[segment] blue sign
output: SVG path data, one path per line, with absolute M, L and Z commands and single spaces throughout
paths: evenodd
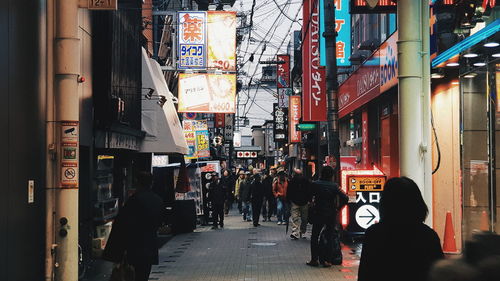
M 351 16 L 349 13 L 349 0 L 326 0 L 329 1 L 333 1 L 335 5 L 335 18 L 337 35 L 336 42 L 336 52 L 337 66 L 351 66 L 349 59 L 351 55 Z M 326 44 L 325 39 L 322 35 L 325 30 L 324 15 L 324 0 L 319 0 L 320 16 L 320 63 L 322 66 L 326 66 Z
M 206 61 L 206 12 L 178 12 L 178 68 L 183 69 L 205 69 L 207 64 Z

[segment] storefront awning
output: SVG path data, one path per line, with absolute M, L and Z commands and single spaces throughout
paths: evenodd
M 147 133 L 141 145 L 140 152 L 155 153 L 177 153 L 186 154 L 188 150 L 187 144 L 183 132 L 182 127 L 172 100 L 172 96 L 169 90 L 163 75 L 159 64 L 154 60 L 149 58 L 144 48 L 142 51 L 142 88 L 150 88 L 154 90 L 150 98 L 142 96 L 142 130 Z M 160 104 L 163 98 L 165 102 L 162 107 Z

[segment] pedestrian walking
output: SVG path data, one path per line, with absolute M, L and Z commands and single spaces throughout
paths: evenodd
M 220 182 L 219 176 L 217 172 L 212 172 L 212 181 L 209 185 L 208 192 L 208 198 L 211 203 L 212 207 L 212 215 L 213 225 L 212 229 L 217 229 L 219 225 L 222 229 L 224 226 L 224 204 L 226 197 L 227 192 L 224 185 Z
M 235 180 L 232 175 L 230 171 L 226 169 L 226 170 L 223 171 L 223 174 L 221 180 L 221 185 L 223 185 L 225 190 L 226 190 L 226 198 L 224 204 L 224 214 L 227 215 L 229 214 L 229 210 L 231 209 L 234 199 L 234 192 Z
M 271 221 L 271 216 L 275 213 L 276 205 L 276 200 L 273 193 L 273 182 L 276 176 L 276 169 L 273 167 L 270 171 L 269 175 L 267 175 L 263 178 L 264 192 L 264 198 L 263 205 L 262 209 L 263 221 Z
M 250 172 L 245 172 L 245 179 L 240 183 L 239 194 L 240 199 L 242 203 L 242 210 L 243 220 L 246 221 L 251 221 L 252 219 L 251 197 Z
M 311 200 L 311 195 L 310 184 L 309 180 L 305 177 L 300 169 L 295 169 L 294 174 L 292 178 L 289 183 L 287 193 L 287 198 L 291 205 L 292 231 L 291 236 L 290 234 L 291 239 L 296 240 L 303 237 L 307 230 L 309 201 Z
M 406 177 L 391 178 L 385 184 L 380 203 L 380 222 L 371 226 L 366 230 L 363 244 L 358 276 L 359 281 L 383 280 L 392 281 L 400 280 L 411 281 L 419 281 L 426 280 L 430 269 L 434 262 L 443 258 L 443 254 L 438 236 L 434 230 L 424 224 L 428 210 L 417 184 L 412 180 Z M 390 270 L 387 270 L 387 261 L 390 261 Z M 400 258 L 402 251 L 407 254 Z
M 260 226 L 259 220 L 263 202 L 265 191 L 264 184 L 263 184 L 259 169 L 253 169 L 254 174 L 251 180 L 251 194 L 252 212 L 253 223 L 254 227 Z
M 238 209 L 240 214 L 243 214 L 242 206 L 242 202 L 240 196 L 240 188 L 241 184 L 245 179 L 245 171 L 242 169 L 241 168 L 238 172 L 238 178 L 236 179 L 234 191 L 236 202 L 237 200 Z
M 277 220 L 278 220 L 277 224 L 280 225 L 285 223 L 284 219 L 287 208 L 286 196 L 288 185 L 288 181 L 286 177 L 286 175 L 284 171 L 282 171 L 278 173 L 277 180 L 274 181 L 273 186 L 273 194 L 276 199 L 277 205 Z
M 337 214 L 341 207 L 348 203 L 348 196 L 341 190 L 337 184 L 333 182 L 334 174 L 334 169 L 329 166 L 324 166 L 321 170 L 320 179 L 311 185 L 312 204 L 310 216 L 310 220 L 312 224 L 311 247 L 311 260 L 306 264 L 310 266 L 317 266 L 321 264 L 326 267 L 331 266 L 340 253 L 341 254 L 339 245 L 333 244 L 338 242 L 338 234 L 335 229 L 338 222 Z M 329 238 L 324 253 L 320 256 L 320 233 L 323 232 L 323 237 Z M 340 251 L 334 253 L 334 247 Z
M 151 270 L 152 264 L 158 264 L 158 243 L 157 232 L 162 220 L 162 213 L 164 209 L 163 202 L 161 198 L 151 190 L 152 184 L 152 175 L 148 172 L 142 172 L 137 175 L 137 189 L 135 194 L 130 197 L 126 203 L 120 210 L 113 223 L 113 227 L 103 254 L 103 259 L 117 263 L 122 263 L 124 260 L 135 268 L 135 281 L 148 281 Z

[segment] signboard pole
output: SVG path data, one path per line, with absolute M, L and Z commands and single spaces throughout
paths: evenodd
M 325 37 L 326 45 L 326 77 L 328 104 L 327 126 L 328 130 L 328 155 L 334 159 L 330 159 L 330 163 L 340 163 L 340 148 L 339 131 L 338 108 L 338 90 L 337 69 L 336 52 L 335 48 L 336 44 L 335 17 L 335 7 L 333 1 L 323 1 L 325 14 L 324 20 L 325 26 L 325 31 L 323 35 Z M 340 164 L 332 165 L 335 171 L 336 176 L 335 181 L 340 181 Z

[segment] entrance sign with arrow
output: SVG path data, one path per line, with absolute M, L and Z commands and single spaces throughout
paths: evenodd
M 356 222 L 361 228 L 366 229 L 373 224 L 379 221 L 380 219 L 379 212 L 377 208 L 371 205 L 367 204 L 358 208 L 355 215 Z

